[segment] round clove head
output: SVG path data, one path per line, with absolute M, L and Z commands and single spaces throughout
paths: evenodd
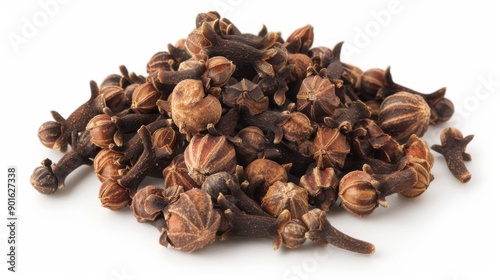
M 402 91 L 385 98 L 381 105 L 378 120 L 381 129 L 388 134 L 401 143 L 405 143 L 413 133 L 420 137 L 427 131 L 430 121 L 430 108 L 424 98 L 418 95 Z
M 192 189 L 184 193 L 180 194 L 180 198 L 168 208 L 168 214 L 166 218 L 167 222 L 167 236 L 172 246 L 177 249 L 187 252 L 192 252 L 212 243 L 216 240 L 216 236 L 217 230 L 221 221 L 221 217 L 220 213 L 214 210 L 210 196 L 200 189 Z
M 59 184 L 57 176 L 54 173 L 52 169 L 52 163 L 49 159 L 45 159 L 42 163 L 42 166 L 35 168 L 30 178 L 30 181 L 33 187 L 38 191 L 43 194 L 49 195 L 57 191 Z
M 66 146 L 66 144 L 62 136 L 62 127 L 61 123 L 54 121 L 47 121 L 40 126 L 38 132 L 38 137 L 41 143 L 46 147 L 52 149 L 61 149 Z
M 348 173 L 340 180 L 339 189 L 339 196 L 342 201 L 341 205 L 344 209 L 353 214 L 360 217 L 364 217 L 372 213 L 379 204 L 377 191 L 372 184 L 373 179 L 371 175 L 363 171 L 357 170 Z
M 131 199 L 129 195 L 129 191 L 121 186 L 119 184 L 116 179 L 108 179 L 102 183 L 99 192 L 99 198 L 103 207 L 107 208 L 111 210 L 120 210 L 124 208 L 131 203 Z
M 292 219 L 291 221 L 286 224 L 282 233 L 281 232 L 282 240 L 283 244 L 288 248 L 292 249 L 299 248 L 303 244 L 304 244 L 307 239 L 305 235 L 308 230 L 304 223 L 300 220 L 296 219 Z

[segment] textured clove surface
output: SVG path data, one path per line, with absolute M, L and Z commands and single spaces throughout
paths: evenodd
M 446 128 L 441 135 L 441 145 L 428 145 L 423 136 L 436 124 L 445 122 L 454 116 L 453 102 L 445 96 L 445 86 L 427 94 L 395 82 L 390 67 L 376 67 L 365 70 L 341 60 L 343 41 L 330 46 L 314 46 L 314 27 L 308 24 L 284 36 L 278 31 L 268 31 L 265 26 L 256 34 L 240 31 L 236 25 L 215 11 L 197 14 L 192 30 L 184 37 L 153 54 L 144 64 L 145 75 L 133 73 L 122 65 L 99 84 L 92 80 L 90 84 L 91 97 L 66 118 L 51 110 L 53 119 L 42 123 L 36 133 L 43 147 L 60 150 L 63 154 L 59 160 L 44 159 L 31 175 L 30 182 L 38 192 L 49 195 L 65 186 L 65 180 L 78 166 L 92 166 L 101 185 L 93 186 L 99 200 L 93 204 L 112 210 L 130 211 L 138 222 L 151 224 L 160 230 L 159 244 L 192 253 L 216 242 L 239 236 L 272 240 L 272 248 L 298 249 L 309 240 L 320 246 L 330 245 L 357 253 L 370 254 L 375 252 L 375 245 L 343 233 L 327 217 L 327 212 L 346 211 L 358 220 L 378 210 L 388 215 L 399 207 L 389 207 L 386 197 L 397 194 L 409 199 L 423 199 L 432 188 L 434 158 L 431 149 L 443 155 L 452 174 L 464 184 L 472 178 L 465 165 L 472 157 L 464 151 L 474 135 L 464 137 L 457 128 Z M 153 184 L 146 178 L 156 178 L 159 183 Z

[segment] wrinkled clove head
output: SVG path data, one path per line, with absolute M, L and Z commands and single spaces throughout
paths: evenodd
M 237 137 L 241 139 L 241 144 L 236 147 L 236 154 L 238 159 L 238 163 L 245 166 L 254 160 L 263 156 L 265 152 L 266 146 L 270 146 L 270 143 L 266 137 L 262 130 L 255 126 L 248 126 L 238 131 Z
M 399 92 L 384 99 L 381 105 L 378 120 L 380 127 L 385 132 L 401 143 L 406 142 L 413 133 L 420 137 L 426 132 L 430 121 L 430 107 L 422 97 L 418 95 L 406 92 Z
M 124 90 L 119 86 L 114 86 L 111 85 L 101 88 L 100 93 L 103 96 L 104 102 L 109 109 L 113 112 L 118 112 L 126 108 L 127 99 L 126 98 Z
M 93 165 L 95 173 L 100 181 L 103 182 L 109 178 L 116 177 L 120 175 L 120 171 L 126 167 L 120 164 L 119 160 L 123 155 L 122 153 L 111 149 L 102 149 L 95 157 L 93 161 Z
M 171 95 L 171 112 L 173 121 L 179 128 L 180 132 L 191 136 L 199 132 L 206 130 L 209 124 L 216 124 L 219 120 L 222 114 L 222 108 L 218 99 L 212 95 L 206 95 L 201 80 L 186 79 L 176 85 Z M 167 112 L 167 108 L 160 108 Z
M 161 93 L 157 90 L 151 82 L 147 82 L 136 87 L 132 94 L 132 99 L 130 107 L 133 111 L 139 114 L 150 113 L 156 111 L 158 108 L 156 104 L 157 100 L 161 97 Z
M 262 208 L 268 213 L 276 217 L 285 209 L 289 211 L 292 218 L 298 219 L 308 211 L 308 195 L 306 190 L 290 182 L 286 183 L 278 181 L 271 185 L 262 200 Z
M 269 187 L 276 182 L 282 182 L 286 183 L 288 180 L 288 174 L 287 169 L 283 166 L 274 161 L 267 159 L 256 159 L 249 164 L 245 169 L 245 176 L 249 183 L 249 189 L 245 191 L 251 196 L 253 195 L 257 198 L 262 198 L 266 193 Z
M 436 119 L 432 121 L 436 123 L 440 123 L 448 121 L 453 115 L 454 113 L 454 105 L 452 101 L 445 97 L 444 97 L 435 104 L 434 104 L 432 109 L 435 113 L 436 115 Z
M 207 60 L 206 65 L 207 69 L 206 70 L 206 76 L 209 80 L 210 87 L 221 87 L 226 84 L 231 77 L 237 67 L 230 61 L 226 58 L 222 56 L 211 57 L 211 58 Z
M 151 75 L 160 70 L 169 71 L 175 70 L 173 68 L 174 62 L 173 57 L 166 51 L 161 51 L 156 53 L 152 56 L 147 64 L 147 72 L 150 76 Z
M 422 159 L 418 158 L 412 158 L 408 164 L 411 167 L 416 171 L 417 175 L 417 183 L 411 188 L 398 192 L 405 197 L 410 198 L 414 198 L 424 193 L 428 188 L 433 179 L 433 175 L 429 172 L 431 168 L 428 162 Z
M 47 121 L 40 126 L 38 132 L 38 137 L 41 143 L 46 147 L 52 149 L 61 149 L 66 146 L 65 140 L 62 136 L 62 127 L 61 123 L 54 121 Z
M 327 212 L 335 202 L 337 198 L 338 194 L 338 190 L 339 180 L 335 173 L 335 169 L 330 167 L 323 169 L 318 168 L 320 167 L 316 167 L 310 170 L 300 178 L 300 186 L 304 188 L 308 193 L 310 202 L 309 203 Z
M 33 187 L 38 191 L 43 194 L 49 195 L 57 191 L 59 184 L 57 176 L 53 173 L 52 168 L 52 161 L 46 158 L 39 167 L 35 168 L 30 178 L 30 181 Z
M 228 186 L 228 182 L 232 182 L 233 178 L 229 173 L 225 172 L 218 172 L 207 177 L 201 186 L 201 189 L 207 193 L 211 197 L 213 201 L 216 201 L 219 195 L 219 194 L 226 195 L 232 194 Z
M 360 90 L 364 97 L 368 99 L 374 99 L 379 89 L 383 86 L 384 82 L 385 70 L 378 68 L 373 68 L 365 71 L 361 77 Z
M 304 114 L 299 112 L 290 113 L 289 117 L 286 121 L 282 126 L 284 137 L 288 141 L 297 143 L 301 143 L 309 139 L 314 130 L 311 123 L 310 119 Z
M 340 99 L 335 94 L 335 85 L 329 81 L 328 77 L 323 77 L 319 75 L 311 75 L 303 80 L 297 96 L 297 109 L 307 115 L 314 121 L 321 121 L 324 117 L 333 116 L 335 109 L 340 105 Z
M 90 134 L 92 143 L 99 147 L 103 148 L 107 148 L 114 143 L 115 135 L 117 134 L 118 130 L 116 126 L 113 122 L 110 115 L 105 114 L 99 114 L 91 119 L 87 124 L 86 129 Z
M 168 214 L 166 218 L 167 224 L 167 236 L 172 246 L 177 249 L 187 252 L 192 252 L 202 248 L 214 242 L 216 238 L 216 233 L 220 223 L 221 217 L 220 213 L 214 210 L 210 197 L 203 191 L 199 189 L 193 189 L 181 194 L 179 199 L 168 208 Z
M 430 149 L 426 141 L 422 139 L 416 135 L 411 135 L 408 141 L 403 145 L 403 149 L 406 156 L 411 156 L 417 158 L 423 159 L 424 160 L 428 163 L 430 167 L 432 167 L 434 163 L 434 157 L 430 150 Z
M 196 135 L 191 141 L 184 152 L 184 157 L 185 163 L 189 171 L 189 174 L 198 185 L 201 185 L 207 176 L 221 171 L 225 171 L 231 174 L 235 172 L 236 166 L 236 154 L 234 146 L 223 136 L 214 136 L 207 134 L 201 137 Z
M 312 45 L 314 40 L 314 27 L 309 24 L 297 29 L 291 33 L 287 39 L 287 42 L 292 42 L 294 39 L 298 38 L 300 42 L 300 46 L 298 50 L 301 53 L 307 53 Z
M 292 249 L 299 248 L 303 244 L 304 244 L 307 239 L 304 234 L 307 232 L 307 228 L 301 220 L 297 219 L 293 219 L 286 224 L 282 233 L 282 241 L 284 245 L 288 248 Z
M 379 204 L 377 190 L 372 186 L 373 179 L 371 175 L 365 172 L 358 170 L 347 173 L 341 180 L 339 186 L 339 196 L 342 201 L 341 206 L 349 212 L 357 216 L 363 217 L 372 213 Z
M 199 188 L 199 185 L 190 177 L 188 168 L 185 163 L 183 154 L 178 154 L 180 155 L 175 156 L 170 163 L 162 172 L 165 187 L 168 188 L 176 186 L 182 186 L 185 191 L 194 188 Z
M 350 147 L 345 135 L 341 133 L 338 128 L 331 129 L 333 128 L 321 127 L 323 128 L 319 128 L 314 139 L 313 144 L 315 152 L 314 153 L 314 159 L 316 160 L 318 168 L 336 167 L 340 168 L 343 167 L 347 154 L 350 152 Z
M 102 183 L 99 192 L 99 197 L 102 206 L 111 210 L 119 210 L 124 208 L 131 203 L 131 199 L 128 190 L 119 185 L 116 179 L 108 179 Z
M 132 200 L 131 207 L 132 211 L 138 222 L 145 222 L 152 221 L 156 220 L 158 216 L 162 213 L 161 210 L 152 212 L 146 204 L 146 200 L 151 196 L 155 196 L 159 198 L 163 198 L 163 193 L 164 189 L 151 185 L 149 185 L 137 191 Z

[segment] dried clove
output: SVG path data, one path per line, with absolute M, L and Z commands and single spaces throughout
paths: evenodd
M 223 240 L 231 236 L 246 236 L 256 238 L 272 239 L 274 250 L 278 249 L 283 243 L 289 248 L 296 248 L 304 243 L 300 241 L 295 245 L 296 239 L 303 239 L 298 234 L 303 233 L 305 238 L 311 239 L 317 242 L 321 247 L 330 244 L 340 248 L 359 253 L 369 254 L 374 253 L 375 248 L 372 244 L 353 238 L 339 231 L 330 224 L 326 218 L 326 213 L 318 209 L 313 209 L 302 216 L 300 220 L 296 219 L 291 219 L 290 213 L 287 209 L 282 212 L 275 218 L 251 215 L 246 214 L 233 208 L 229 208 L 224 211 L 224 215 L 228 220 L 230 227 L 222 236 Z M 224 204 L 221 200 L 225 200 L 224 196 L 220 195 L 219 198 L 220 204 Z M 293 228 L 297 229 L 290 235 Z M 291 236 L 294 240 L 288 240 Z M 291 241 L 295 244 L 290 245 Z
M 290 212 L 291 217 L 295 219 L 299 218 L 308 211 L 308 196 L 307 191 L 291 182 L 284 183 L 279 180 L 269 187 L 265 195 L 262 199 L 262 209 L 276 217 L 280 213 L 286 209 Z
M 219 194 L 226 195 L 231 195 L 235 200 L 235 206 L 241 210 L 248 214 L 254 215 L 269 216 L 255 201 L 245 194 L 241 188 L 241 186 L 234 177 L 230 174 L 224 171 L 210 175 L 206 179 L 200 188 L 209 194 L 214 202 L 218 202 L 217 201 Z
M 238 41 L 222 38 L 214 29 L 210 23 L 203 22 L 201 26 L 189 34 L 186 41 L 186 49 L 193 55 L 203 52 L 207 53 L 209 57 L 216 56 L 223 56 L 235 63 L 237 67 L 248 65 L 253 66 L 261 78 L 266 75 L 274 76 L 274 70 L 271 64 L 265 61 L 266 60 L 276 55 L 278 51 L 274 48 L 270 48 L 265 50 L 258 49 L 247 44 Z M 218 20 L 216 20 L 214 25 L 218 25 Z
M 429 107 L 423 98 L 417 95 L 402 91 L 388 97 L 381 104 L 378 120 L 381 129 L 398 141 L 405 143 L 413 133 L 420 137 L 427 131 L 429 125 L 431 112 Z
M 41 165 L 34 170 L 30 178 L 30 181 L 34 188 L 43 194 L 51 194 L 64 187 L 64 183 L 67 176 L 77 168 L 83 165 L 93 165 L 92 159 L 96 156 L 100 149 L 91 142 L 90 134 L 84 131 L 78 136 L 73 132 L 73 150 L 65 154 L 57 163 L 53 163 L 49 158 L 42 161 Z
M 325 117 L 330 117 L 334 115 L 334 111 L 340 105 L 340 99 L 335 94 L 335 86 L 327 77 L 323 77 L 320 75 L 312 75 L 302 80 L 301 86 L 297 95 L 297 110 L 304 113 L 314 121 L 320 121 Z
M 362 217 L 369 215 L 380 205 L 386 208 L 389 206 L 384 197 L 413 188 L 418 181 L 417 172 L 411 167 L 407 167 L 406 169 L 389 174 L 371 174 L 370 166 L 365 165 L 363 171 L 359 170 L 348 172 L 341 180 L 339 186 L 339 196 L 342 201 L 342 207 L 349 212 L 357 216 Z
M 231 174 L 235 172 L 236 166 L 236 153 L 233 145 L 223 136 L 214 136 L 207 134 L 202 137 L 196 136 L 191 140 L 184 152 L 184 158 L 189 174 L 197 184 L 201 185 L 208 175 L 222 171 L 226 171 Z
M 197 133 L 206 130 L 209 124 L 214 124 L 218 122 L 222 114 L 222 108 L 218 99 L 212 95 L 206 95 L 201 80 L 185 79 L 176 85 L 171 95 L 171 113 L 174 123 L 178 126 L 181 133 L 186 134 L 190 138 Z M 165 103 L 159 101 L 158 106 L 166 111 L 168 110 L 164 107 Z
M 339 128 L 342 133 L 349 133 L 354 125 L 359 121 L 370 117 L 371 113 L 369 108 L 365 103 L 358 101 L 354 101 L 356 102 L 351 103 L 347 109 L 336 118 L 334 120 L 330 117 L 325 117 L 324 121 L 327 126 L 333 128 Z
M 106 105 L 104 96 L 100 94 L 98 86 L 95 81 L 90 81 L 91 96 L 88 101 L 79 106 L 73 113 L 71 113 L 67 119 L 63 118 L 57 111 L 51 111 L 52 116 L 56 122 L 43 123 L 38 132 L 38 136 L 42 144 L 49 148 L 58 149 L 65 152 L 68 144 L 73 145 L 71 141 L 73 133 L 78 133 L 85 130 L 88 121 L 96 115 L 101 114 L 103 109 Z
M 333 128 L 323 127 L 319 128 L 317 132 L 313 142 L 314 148 L 314 157 L 316 161 L 318 167 L 322 168 L 331 167 L 335 167 L 342 168 L 344 164 L 346 157 L 350 150 L 350 146 L 345 135 L 341 133 L 338 128 Z
M 173 152 L 171 145 L 173 141 L 167 139 L 166 143 L 160 143 L 154 142 L 150 133 L 143 125 L 138 131 L 143 147 L 143 151 L 136 164 L 131 167 L 125 174 L 119 177 L 115 177 L 108 179 L 102 183 L 99 197 L 101 200 L 103 206 L 111 209 L 112 210 L 117 210 L 122 208 L 128 204 L 128 201 L 124 201 L 125 194 L 126 191 L 130 197 L 134 196 L 140 183 L 145 179 L 150 171 L 151 167 L 157 164 L 162 160 L 166 159 L 171 156 Z M 108 202 L 109 198 L 105 191 L 106 189 L 119 190 L 120 192 L 121 203 L 112 203 L 110 208 L 110 203 Z M 171 136 L 175 138 L 175 131 Z
M 473 139 L 474 135 L 470 135 L 463 137 L 462 133 L 458 129 L 449 127 L 443 130 L 440 135 L 441 145 L 436 144 L 431 146 L 431 149 L 443 155 L 444 156 L 449 169 L 454 176 L 461 182 L 464 183 L 468 182 L 471 178 L 471 174 L 467 169 L 465 165 L 464 161 L 471 161 L 471 155 L 465 152 L 467 144 Z
M 328 211 L 336 201 L 338 196 L 338 188 L 339 180 L 335 172 L 335 169 L 331 167 L 320 169 L 319 167 L 315 167 L 307 171 L 300 179 L 300 186 L 304 188 L 307 192 L 309 197 L 309 204 L 314 206 L 324 211 Z
M 192 189 L 184 193 L 181 193 L 179 199 L 172 204 L 166 209 L 165 218 L 167 222 L 166 234 L 167 234 L 169 243 L 176 249 L 182 250 L 187 252 L 191 252 L 202 248 L 209 244 L 214 242 L 216 238 L 216 233 L 220 223 L 221 219 L 220 213 L 214 210 L 210 197 L 206 193 L 199 189 Z
M 116 146 L 123 146 L 123 134 L 136 132 L 141 126 L 146 125 L 158 119 L 158 114 L 135 114 L 115 115 L 107 106 L 102 110 L 105 113 L 94 116 L 88 123 L 85 129 L 90 132 L 91 140 L 94 144 L 102 148 L 106 148 Z
M 314 209 L 306 213 L 302 218 L 302 220 L 306 225 L 308 229 L 305 236 L 309 239 L 316 241 L 321 246 L 326 246 L 327 244 L 331 244 L 337 247 L 354 252 L 366 254 L 371 254 L 375 252 L 375 247 L 371 244 L 351 237 L 341 232 L 331 225 L 326 218 L 326 213 L 323 211 L 318 209 Z

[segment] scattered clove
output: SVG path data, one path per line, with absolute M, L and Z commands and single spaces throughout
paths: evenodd
M 89 132 L 83 132 L 78 136 L 73 132 L 73 150 L 65 154 L 57 163 L 53 163 L 50 159 L 43 160 L 40 167 L 35 168 L 31 176 L 30 181 L 35 189 L 44 194 L 51 194 L 65 187 L 64 183 L 67 176 L 77 168 L 83 165 L 93 165 L 92 159 L 96 156 L 100 149 L 91 142 L 91 138 Z
M 465 152 L 467 144 L 473 139 L 474 135 L 469 135 L 463 138 L 462 132 L 455 128 L 445 128 L 440 135 L 441 145 L 436 144 L 431 146 L 431 149 L 443 155 L 444 156 L 449 169 L 454 176 L 461 182 L 464 183 L 468 182 L 471 178 L 471 174 L 467 169 L 464 162 L 472 160 L 470 154 Z

